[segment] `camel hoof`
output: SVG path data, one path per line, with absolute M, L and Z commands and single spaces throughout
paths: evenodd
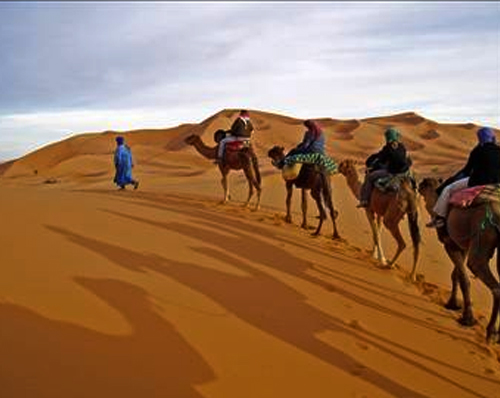
M 474 326 L 477 322 L 477 320 L 472 316 L 462 316 L 457 320 L 460 325 L 468 327 Z
M 332 239 L 340 242 L 346 242 L 346 240 L 342 238 L 341 238 L 339 234 L 334 234 L 332 237 Z
M 285 222 L 289 224 L 293 223 L 292 222 L 292 218 L 288 216 L 285 217 Z
M 301 228 L 304 229 L 308 229 L 308 225 L 306 224 L 301 224 Z
M 446 309 L 454 311 L 461 310 L 462 308 L 462 306 L 455 300 L 457 299 L 450 299 L 444 306 Z
M 312 233 L 311 232 L 311 236 L 316 237 L 320 235 L 319 232 L 316 231 Z
M 498 337 L 496 332 L 495 331 L 487 330 L 486 339 L 486 343 L 489 345 L 495 343 L 495 339 L 496 337 L 498 341 Z

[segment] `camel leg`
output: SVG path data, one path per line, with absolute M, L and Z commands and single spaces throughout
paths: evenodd
M 329 210 L 332 221 L 333 227 L 333 239 L 340 239 L 340 235 L 339 235 L 336 223 L 336 219 L 338 215 L 338 213 L 334 208 L 332 196 L 332 192 L 329 178 L 327 176 L 323 176 L 324 180 L 323 190 L 322 190 L 325 203 Z
M 491 291 L 493 302 L 492 309 L 489 322 L 486 329 L 486 338 L 487 342 L 491 342 L 496 332 L 496 324 L 500 307 L 500 284 L 490 270 L 489 261 L 493 255 L 496 247 L 491 247 L 491 242 L 492 230 L 484 231 L 477 239 L 476 238 L 470 248 L 467 262 L 467 266 L 475 276 L 479 278 Z
M 224 173 L 221 180 L 222 187 L 223 185 L 224 194 L 224 198 L 222 202 L 224 204 L 226 204 L 227 203 L 229 199 L 229 195 L 228 182 L 227 173 Z
M 254 179 L 254 177 L 249 163 L 242 169 L 244 169 L 244 173 L 246 177 L 248 185 L 249 190 L 247 199 L 243 206 L 244 207 L 248 207 L 248 206 L 253 195 L 254 185 L 256 182 Z
M 386 265 L 387 261 L 386 260 L 381 246 L 380 231 L 380 222 L 375 221 L 375 214 L 371 211 L 369 209 L 365 209 L 366 214 L 372 231 L 373 242 L 374 246 L 374 251 L 375 257 L 380 264 Z
M 257 202 L 254 210 L 256 211 L 260 209 L 260 205 L 261 197 L 262 190 L 259 184 L 255 181 L 257 193 Z
M 449 257 L 454 264 L 454 268 L 451 276 L 452 282 L 452 289 L 449 300 L 445 305 L 445 308 L 452 310 L 462 309 L 458 303 L 457 292 L 459 284 L 464 298 L 464 307 L 465 305 L 466 295 L 470 296 L 469 287 L 470 283 L 466 274 L 465 267 L 465 253 L 457 245 L 452 242 L 444 242 L 444 247 Z M 463 274 L 466 279 L 465 285 L 462 285 L 461 279 Z M 468 299 L 470 302 L 470 297 Z
M 302 221 L 301 228 L 307 229 L 307 193 L 305 189 L 302 189 L 301 192 L 302 197 L 301 198 L 302 217 Z
M 387 261 L 386 261 L 385 257 L 381 243 L 381 217 L 378 215 L 374 215 L 375 235 L 376 233 L 377 238 L 373 240 L 372 257 L 375 259 L 380 261 L 379 258 L 383 258 L 382 259 L 381 263 L 386 264 Z M 372 231 L 373 233 L 373 228 Z
M 464 304 L 463 312 L 461 318 L 457 319 L 459 323 L 464 326 L 474 326 L 477 322 L 473 315 L 471 299 L 470 290 L 470 282 L 466 272 L 465 266 L 465 262 L 463 259 L 457 268 L 458 270 L 458 275 L 460 286 L 462 292 Z
M 291 206 L 291 202 L 293 194 L 293 183 L 287 180 L 286 185 L 286 189 L 287 193 L 286 200 L 286 213 L 285 222 L 290 223 L 292 223 Z
M 322 203 L 321 193 L 319 189 L 313 188 L 315 189 L 311 189 L 311 195 L 314 199 L 317 205 L 319 213 L 319 222 L 317 228 L 313 234 L 312 235 L 317 237 L 320 233 L 322 226 L 323 223 L 327 216 Z
M 406 248 L 406 244 L 402 236 L 398 223 L 389 223 L 384 220 L 384 224 L 396 241 L 398 246 L 396 252 L 393 257 L 389 262 L 388 264 L 389 268 L 393 268 L 396 261 L 399 257 L 402 251 Z
M 446 309 L 453 310 L 458 310 L 462 309 L 458 301 L 458 289 L 460 281 L 460 273 L 459 269 L 455 266 L 451 274 L 452 288 L 450 295 L 450 296 L 447 302 L 444 306 Z

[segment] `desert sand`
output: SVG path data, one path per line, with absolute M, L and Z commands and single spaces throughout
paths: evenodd
M 228 128 L 238 112 L 229 108 L 202 122 L 169 129 L 122 132 L 133 151 L 136 164 L 134 172 L 141 184 L 138 190 L 117 191 L 112 182 L 115 132 L 79 134 L 0 166 L 0 353 L 0 396 L 5 398 L 32 397 L 167 397 L 171 398 L 380 397 L 499 397 L 500 369 L 498 346 L 486 346 L 484 336 L 491 303 L 489 292 L 477 279 L 471 279 L 474 308 L 480 323 L 468 329 L 455 322 L 460 314 L 443 309 L 449 289 L 452 266 L 434 233 L 423 225 L 429 220 L 422 201 L 419 214 L 423 243 L 417 283 L 407 281 L 412 252 L 406 222 L 401 223 L 408 246 L 394 271 L 379 268 L 370 255 L 371 238 L 367 221 L 341 175 L 332 176 L 334 202 L 339 213 L 338 226 L 345 243 L 331 240 L 331 221 L 325 222 L 321 237 L 310 237 L 311 230 L 300 229 L 300 194 L 294 193 L 294 224 L 284 223 L 285 188 L 280 174 L 265 155 L 275 143 L 290 148 L 302 138 L 302 119 L 251 110 L 256 130 L 254 140 L 263 179 L 262 209 L 257 212 L 241 207 L 248 193 L 243 172 L 230 172 L 231 202 L 221 206 L 220 175 L 215 165 L 183 142 L 189 134 L 199 134 L 207 145 L 214 146 L 212 135 L 217 128 Z M 417 176 L 446 176 L 461 167 L 476 140 L 474 124 L 441 124 L 412 113 L 357 120 L 318 119 L 327 136 L 329 154 L 336 160 L 351 158 L 361 161 L 383 144 L 383 128 L 392 124 L 400 129 L 412 157 Z M 382 238 L 386 254 L 391 255 L 395 247 L 385 230 Z M 314 203 L 309 201 L 310 226 L 316 225 Z

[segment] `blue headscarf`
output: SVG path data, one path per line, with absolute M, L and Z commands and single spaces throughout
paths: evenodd
M 117 136 L 116 139 L 116 141 L 118 145 L 122 145 L 124 142 L 124 138 L 121 136 Z
M 477 132 L 477 136 L 478 140 L 481 145 L 487 143 L 494 143 L 496 142 L 496 138 L 495 134 L 491 128 L 485 127 L 481 127 Z

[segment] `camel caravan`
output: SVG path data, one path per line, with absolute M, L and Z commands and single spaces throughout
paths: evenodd
M 470 283 L 466 271 L 466 267 L 491 290 L 493 301 L 490 319 L 486 329 L 486 340 L 491 343 L 496 337 L 500 344 L 500 329 L 497 324 L 500 307 L 500 283 L 490 269 L 490 261 L 497 250 L 497 269 L 500 273 L 500 257 L 498 253 L 500 246 L 500 147 L 497 143 L 494 131 L 486 126 L 477 130 L 477 144 L 471 152 L 464 168 L 445 181 L 427 177 L 418 182 L 411 170 L 412 162 L 402 141 L 400 131 L 388 125 L 384 134 L 386 143 L 380 151 L 369 156 L 364 164 L 365 172 L 363 182 L 358 174 L 359 162 L 352 159 L 344 159 L 337 163 L 325 151 L 325 136 L 319 124 L 311 119 L 303 122 L 305 131 L 301 142 L 285 154 L 284 147 L 276 145 L 269 149 L 267 155 L 274 167 L 281 171 L 286 189 L 286 223 L 292 223 L 291 204 L 294 187 L 301 190 L 302 228 L 307 228 L 307 190 L 315 201 L 319 215 L 319 221 L 313 235 L 318 236 L 327 217 L 326 206 L 333 225 L 333 239 L 341 239 L 336 222 L 339 212 L 334 208 L 331 177 L 336 174 L 342 174 L 355 198 L 359 200 L 358 208 L 364 211 L 372 232 L 373 244 L 373 256 L 382 267 L 392 269 L 406 246 L 399 225 L 406 215 L 413 248 L 413 262 L 409 279 L 415 282 L 421 239 L 418 218 L 418 200 L 421 196 L 432 220 L 425 226 L 436 229 L 437 236 L 454 266 L 451 276 L 452 284 L 451 296 L 444 307 L 451 310 L 461 310 L 457 296 L 459 287 L 463 297 L 462 315 L 458 321 L 465 326 L 473 326 L 476 322 L 473 314 L 470 293 Z M 198 135 L 192 135 L 184 139 L 186 143 L 193 146 L 201 155 L 217 164 L 222 176 L 221 182 L 224 192 L 223 204 L 230 199 L 227 176 L 231 170 L 243 170 L 248 183 L 249 190 L 245 206 L 249 206 L 255 190 L 258 196 L 254 210 L 259 210 L 262 190 L 261 177 L 257 157 L 250 140 L 254 129 L 248 111 L 242 110 L 229 130 L 217 130 L 214 135 L 215 147 L 207 146 Z M 388 230 L 397 243 L 397 250 L 387 262 L 380 240 L 382 224 Z

